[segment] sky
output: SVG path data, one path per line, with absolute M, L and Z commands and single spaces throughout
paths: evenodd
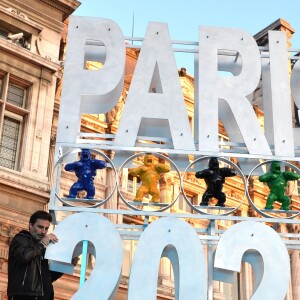
M 78 16 L 86 16 L 110 19 L 117 23 L 121 29 L 124 36 L 132 36 L 132 31 L 134 37 L 144 37 L 148 23 L 151 22 L 163 22 L 168 24 L 171 40 L 177 40 L 198 42 L 198 29 L 199 25 L 242 29 L 253 35 L 257 33 L 278 19 L 281 18 L 289 22 L 295 32 L 291 40 L 293 49 L 300 49 L 300 0 L 292 0 L 287 2 L 280 0 L 214 0 L 192 0 L 188 1 L 168 0 L 152 0 L 148 1 L 142 0 L 111 0 L 107 1 L 91 0 L 81 0 L 81 4 L 74 14 Z M 187 53 L 178 53 L 176 57 L 178 68 L 185 67 L 190 74 L 193 75 L 193 54 Z

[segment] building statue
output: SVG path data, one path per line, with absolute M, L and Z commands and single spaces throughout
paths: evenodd
M 224 192 L 222 192 L 223 185 L 226 177 L 231 177 L 236 175 L 236 173 L 233 169 L 225 167 L 223 168 L 219 168 L 219 162 L 217 158 L 213 157 L 209 160 L 208 168 L 201 171 L 196 172 L 195 177 L 200 179 L 204 179 L 207 187 L 202 197 L 201 206 L 208 206 L 210 199 L 214 197 L 218 200 L 216 206 L 224 207 L 226 200 L 226 196 Z
M 114 106 L 112 110 L 107 113 L 108 121 L 109 124 L 112 125 L 119 122 L 123 111 L 126 100 L 126 90 L 123 90 L 122 95 L 115 106 Z
M 288 186 L 288 181 L 292 181 L 297 180 L 300 178 L 299 174 L 292 172 L 281 172 L 280 163 L 276 161 L 271 163 L 270 171 L 265 174 L 260 176 L 259 179 L 260 182 L 266 182 L 270 190 L 270 192 L 267 198 L 267 202 L 265 208 L 266 209 L 274 209 L 273 205 L 275 201 L 282 203 L 281 208 L 283 210 L 289 210 L 291 200 L 289 196 L 285 195 L 287 184 Z
M 185 77 L 186 75 L 186 68 L 183 67 L 178 71 L 179 77 Z
M 66 164 L 65 166 L 65 170 L 70 172 L 74 172 L 78 179 L 70 188 L 68 198 L 76 198 L 78 192 L 83 191 L 87 193 L 85 198 L 89 199 L 93 199 L 95 195 L 94 178 L 96 175 L 96 169 L 102 169 L 106 167 L 106 162 L 102 160 L 91 159 L 91 154 L 89 149 L 82 149 L 80 156 L 80 160 L 75 162 Z
M 170 172 L 170 166 L 165 164 L 155 163 L 154 156 L 150 154 L 146 154 L 144 157 L 144 165 L 142 166 L 130 169 L 129 174 L 132 176 L 141 178 L 142 183 L 137 192 L 134 201 L 142 202 L 144 196 L 150 194 L 152 198 L 150 202 L 158 203 L 160 199 L 160 192 L 157 186 L 160 174 Z

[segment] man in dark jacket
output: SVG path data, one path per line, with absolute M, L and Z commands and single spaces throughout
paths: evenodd
M 23 230 L 14 237 L 9 247 L 8 270 L 8 287 L 7 291 L 9 300 L 31 300 L 35 299 L 40 300 L 54 300 L 54 295 L 52 283 L 54 281 L 64 274 L 61 273 L 49 271 L 48 260 L 44 259 L 44 255 L 47 245 L 51 242 L 55 243 L 59 239 L 52 233 L 47 234 L 52 218 L 50 214 L 44 211 L 36 211 L 31 217 L 29 223 L 29 231 Z

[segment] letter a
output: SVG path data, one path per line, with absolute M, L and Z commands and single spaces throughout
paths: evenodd
M 137 136 L 142 136 L 147 139 L 151 140 L 151 137 L 158 137 L 169 138 L 171 137 L 174 149 L 190 150 L 195 148 L 189 124 L 188 117 L 181 88 L 167 24 L 161 23 L 149 23 L 130 88 L 123 113 L 120 122 L 118 131 L 115 138 L 115 145 L 120 146 L 135 146 Z

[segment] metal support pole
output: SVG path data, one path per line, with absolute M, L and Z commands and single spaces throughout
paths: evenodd
M 274 223 L 272 227 L 275 231 L 276 231 L 279 225 L 279 223 Z
M 144 231 L 146 229 L 149 224 L 149 217 L 151 216 L 145 216 L 144 220 L 143 229 Z
M 88 241 L 86 240 L 83 241 L 82 250 L 82 259 L 80 275 L 80 287 L 82 287 L 85 281 L 86 277 L 87 260 L 87 256 L 88 252 L 87 253 L 88 247 Z

